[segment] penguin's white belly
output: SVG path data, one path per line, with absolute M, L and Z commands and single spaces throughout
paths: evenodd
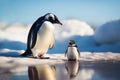
M 79 54 L 76 47 L 68 47 L 67 56 L 68 59 L 74 59 L 78 60 Z
M 52 25 L 53 24 L 47 21 L 45 21 L 42 25 L 37 34 L 37 40 L 35 45 L 32 50 L 34 58 L 35 57 L 36 57 L 44 55 L 46 52 L 47 54 L 48 48 L 49 50 L 50 43 L 53 37 L 54 30 L 54 26 Z

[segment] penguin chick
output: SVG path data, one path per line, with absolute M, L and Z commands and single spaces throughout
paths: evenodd
M 69 43 L 69 44 L 65 53 L 65 57 L 67 54 L 67 58 L 69 61 L 78 60 L 80 56 L 80 53 L 78 48 L 77 45 L 76 45 L 74 40 L 70 40 Z

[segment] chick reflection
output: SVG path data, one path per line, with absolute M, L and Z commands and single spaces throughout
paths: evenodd
M 29 66 L 28 69 L 29 80 L 56 80 L 56 76 L 55 78 L 56 74 L 56 67 L 53 65 L 37 65 L 33 66 Z
M 70 80 L 71 79 L 77 76 L 77 75 L 79 71 L 80 65 L 79 67 L 79 62 L 77 61 L 68 61 L 65 63 L 65 67 L 69 76 Z

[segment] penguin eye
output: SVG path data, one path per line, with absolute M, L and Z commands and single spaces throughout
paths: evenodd
M 51 15 L 49 18 L 50 21 L 53 21 L 54 19 Z

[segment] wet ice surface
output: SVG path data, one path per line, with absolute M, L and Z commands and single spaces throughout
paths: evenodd
M 19 53 L 14 51 L 13 52 L 5 51 L 7 52 L 0 53 L 0 80 L 33 80 L 35 75 L 35 80 L 39 79 L 40 80 L 119 80 L 120 78 L 119 73 L 120 75 L 120 54 L 118 53 L 107 52 L 105 53 L 101 52 L 101 53 L 81 52 L 80 59 L 79 57 L 79 62 L 68 62 L 66 57 L 62 54 L 57 53 L 55 54 L 49 54 L 45 55 L 50 57 L 50 59 L 37 59 L 25 57 L 21 57 Z M 30 74 L 30 78 L 29 76 Z M 41 76 L 42 74 L 42 78 Z M 48 75 L 45 75 L 46 74 Z
M 0 78 L 1 78 L 0 80 L 27 80 L 31 79 L 29 80 L 34 80 L 34 78 L 39 80 L 119 80 L 120 78 L 119 73 L 120 75 L 120 62 L 118 61 L 78 61 L 80 62 L 76 61 L 65 61 L 65 62 L 58 64 L 40 64 L 29 66 L 24 72 L 18 73 L 20 72 L 16 73 L 12 74 L 13 73 L 7 73 L 7 72 L 3 74 L 0 74 Z M 29 77 L 28 75 L 29 73 Z

